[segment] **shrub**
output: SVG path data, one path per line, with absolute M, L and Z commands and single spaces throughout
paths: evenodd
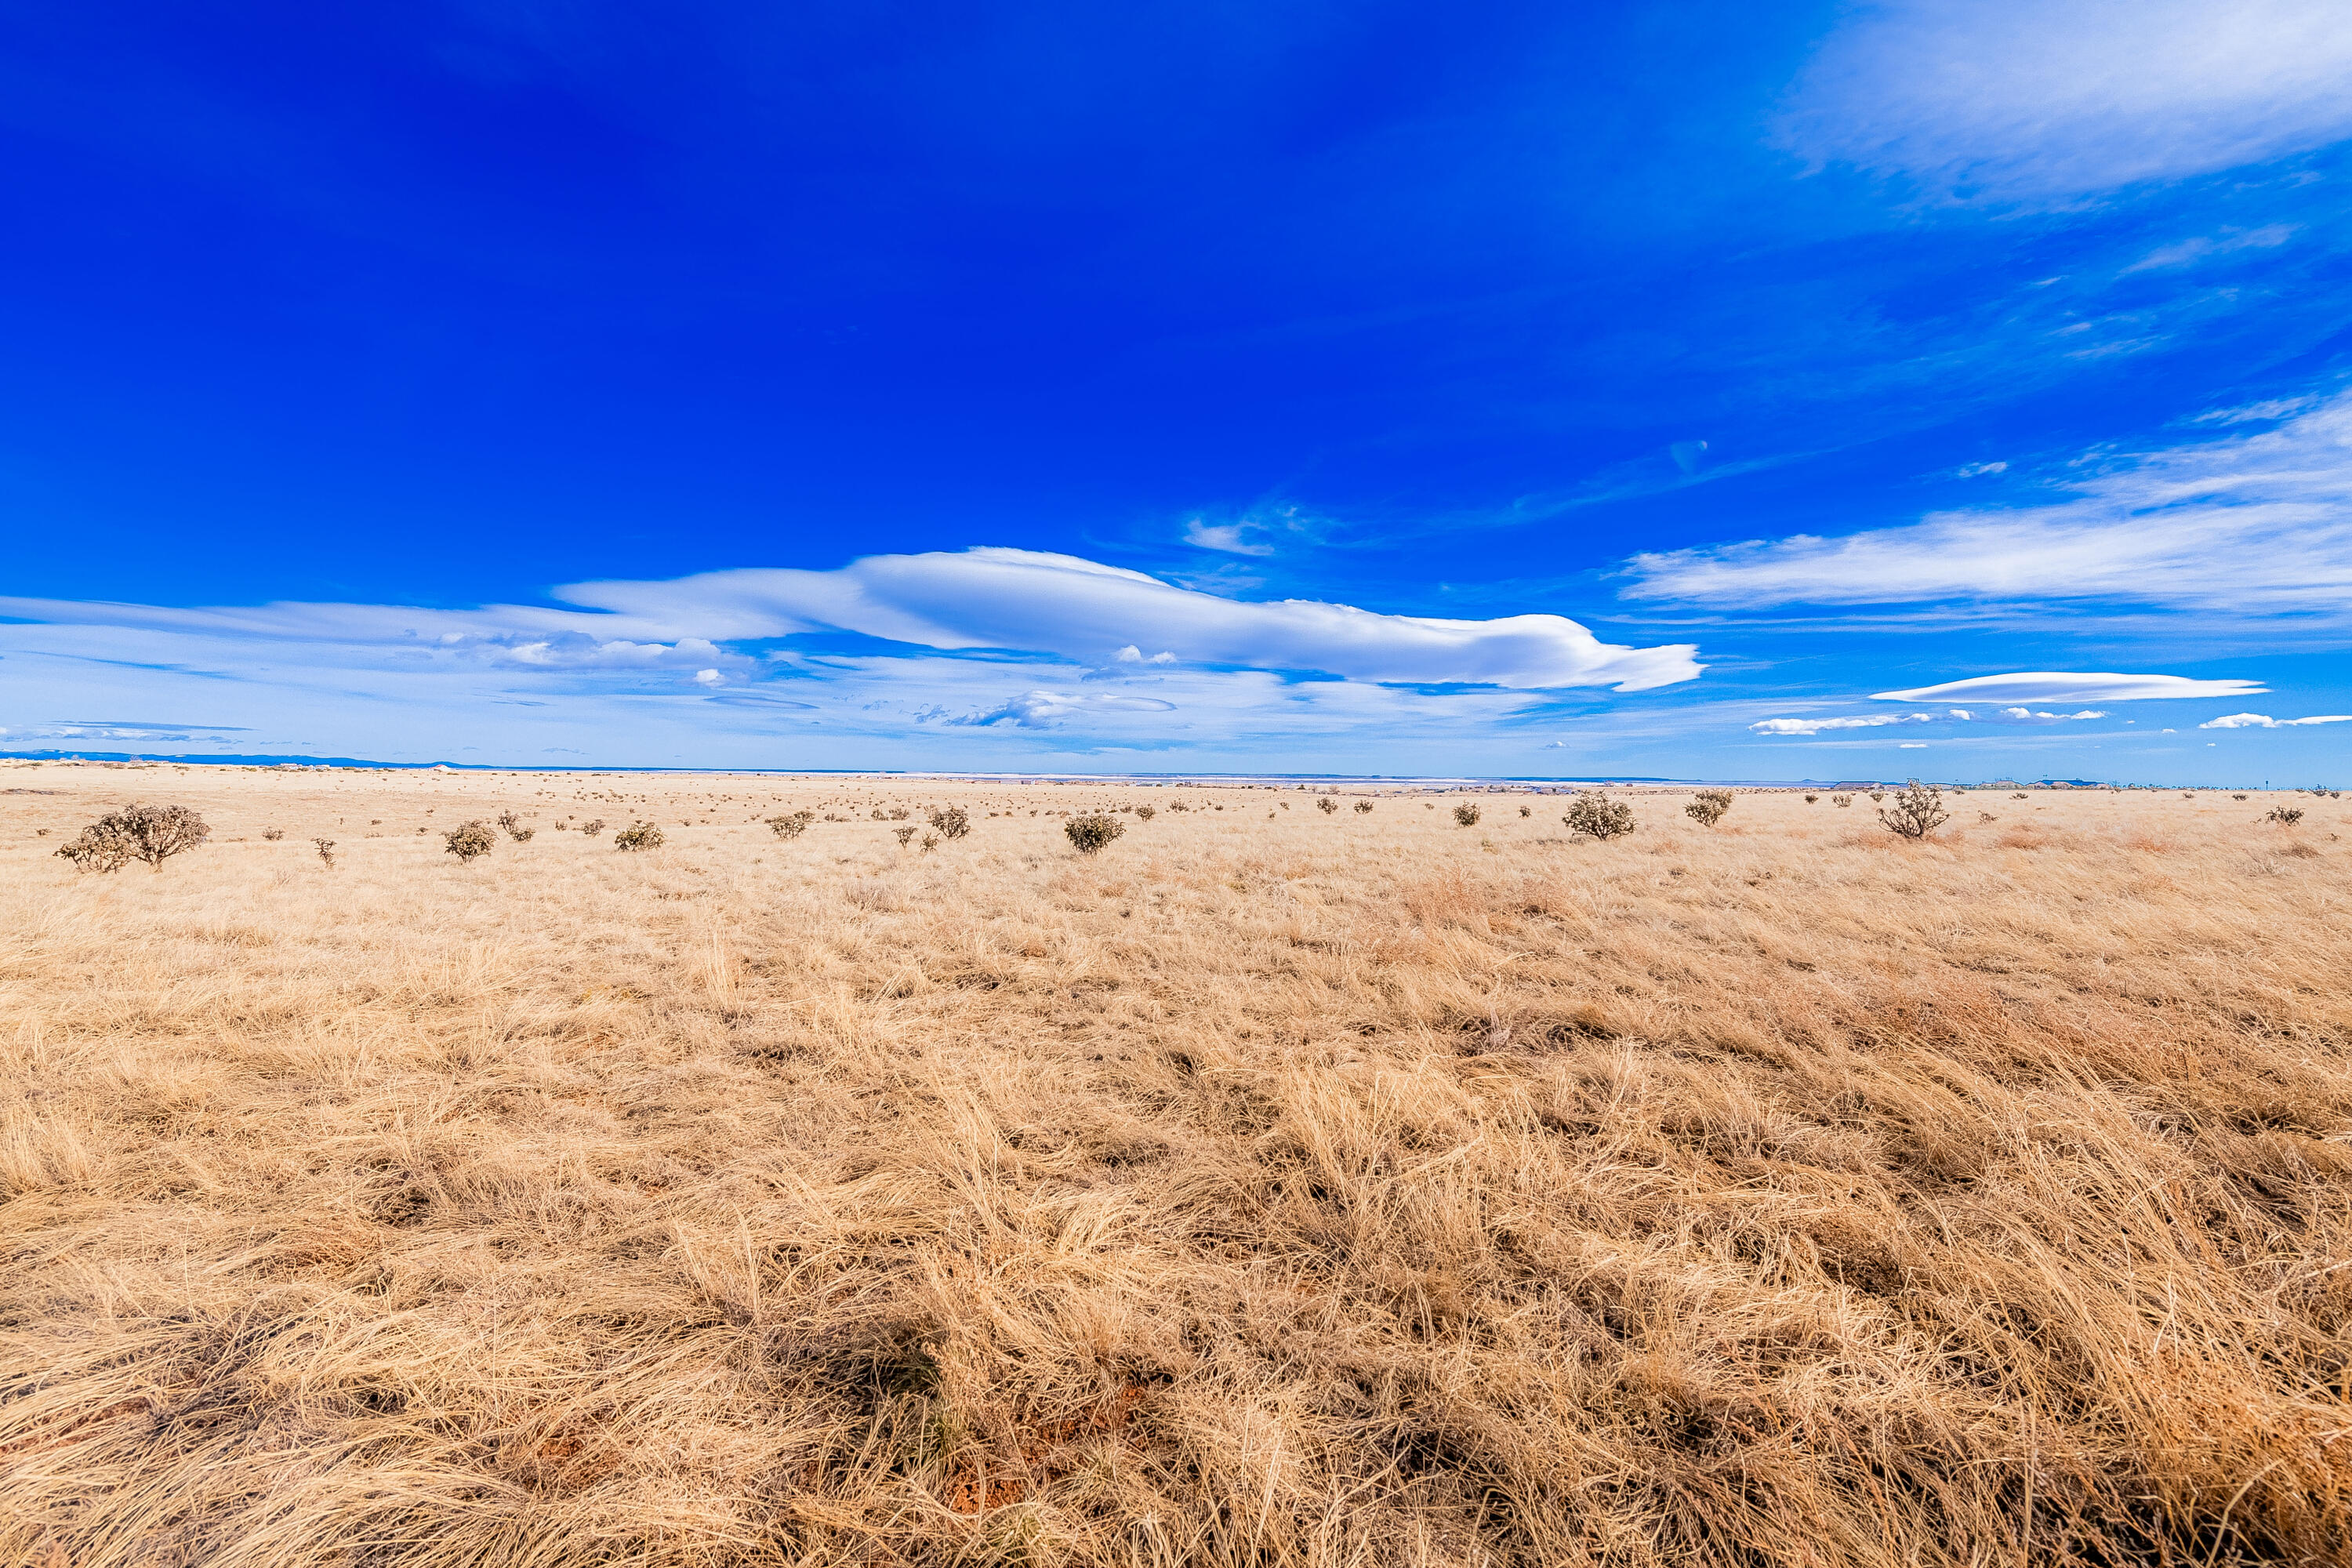
M 970 832 L 970 823 L 967 812 L 961 805 L 930 809 L 928 815 L 927 821 L 942 837 L 950 840 L 961 837 Z
M 1714 827 L 1733 805 L 1733 797 L 1727 790 L 1698 791 L 1685 808 L 1685 815 L 1705 826 Z
M 488 853 L 495 847 L 496 837 L 489 826 L 478 819 L 462 824 L 444 836 L 446 850 L 458 857 L 462 864 L 468 864 L 475 858 Z
M 1065 823 L 1065 834 L 1080 854 L 1094 855 L 1123 833 L 1126 827 L 1112 816 L 1101 813 L 1091 813 L 1072 817 Z
M 1573 832 L 1601 840 L 1632 833 L 1636 826 L 1632 809 L 1626 805 L 1610 800 L 1603 794 L 1580 795 L 1563 816 L 1563 823 Z
M 1136 806 L 1134 814 L 1139 821 L 1150 821 L 1156 815 L 1156 809 L 1149 804 Z
M 2023 792 L 2015 792 L 2009 797 L 2014 800 L 2024 800 L 2029 798 L 2027 795 Z
M 1474 804 L 1463 803 L 1453 807 L 1453 816 L 1458 826 L 1465 827 L 1476 825 L 1480 819 L 1480 808 Z
M 1332 815 L 1337 813 L 1339 809 L 1338 802 L 1326 795 L 1318 799 L 1317 805 L 1319 811 L 1326 815 Z
M 265 830 L 262 835 L 265 840 L 273 842 L 281 840 L 284 837 L 283 830 L 272 827 Z
M 605 825 L 602 819 L 593 819 L 581 826 L 578 830 L 585 836 L 593 837 L 601 833 Z
M 111 873 L 121 869 L 131 859 L 131 849 L 128 841 L 120 836 L 100 833 L 96 827 L 86 828 L 79 839 L 62 846 L 54 852 L 59 857 L 67 858 L 80 872 Z
M 1532 814 L 1530 806 L 1523 804 L 1517 807 L 1519 817 L 1524 818 L 1530 817 Z
M 767 824 L 777 837 L 789 840 L 800 837 L 815 819 L 814 812 L 803 809 L 766 819 Z
M 1853 796 L 1849 793 L 1838 793 L 1832 795 L 1832 805 L 1838 807 L 1851 807 Z
M 893 829 L 894 836 L 899 847 L 906 848 L 918 830 L 914 826 L 903 826 Z
M 536 829 L 528 827 L 522 827 L 511 830 L 510 837 L 515 842 L 521 843 L 528 842 L 534 837 Z
M 163 860 L 197 847 L 209 837 L 210 829 L 197 814 L 184 806 L 133 805 L 120 812 L 110 814 L 84 829 L 80 839 L 57 851 L 83 870 L 115 871 L 134 858 L 160 871 Z
M 2247 795 L 2243 793 L 2235 793 L 2232 797 L 2236 801 L 2243 801 L 2248 798 Z
M 1906 838 L 1922 839 L 1948 819 L 1948 812 L 1943 808 L 1940 789 L 1922 785 L 1916 780 L 1898 795 L 1893 806 L 1878 811 L 1878 819 L 1892 831 Z
M 1871 791 L 1868 797 L 1875 804 L 1883 802 L 1885 797 L 1885 792 L 1880 791 Z
M 907 820 L 911 815 L 910 809 L 903 806 L 898 806 L 891 809 L 888 815 L 888 819 L 895 822 L 902 822 Z
M 925 852 L 935 850 L 940 841 L 939 835 L 935 833 L 925 833 L 922 838 L 920 847 Z
M 1359 814 L 1369 814 L 1373 810 L 1374 803 L 1367 799 L 1359 799 L 1354 805 L 1353 810 Z
M 1807 804 L 1817 804 L 1821 796 L 1814 793 L 1807 793 L 1804 797 Z
M 323 837 L 315 837 L 312 841 L 320 858 L 331 868 L 334 864 L 334 855 L 335 840 Z
M 527 841 L 534 830 L 523 828 L 516 813 L 510 810 L 500 813 L 496 819 L 497 825 L 517 842 Z
M 657 826 L 648 821 L 638 821 L 627 829 L 616 832 L 614 840 L 616 850 L 629 852 L 656 848 L 665 842 L 665 836 Z
M 2275 822 L 2284 826 L 2293 826 L 2299 823 L 2305 814 L 2301 807 L 2273 807 L 2263 820 Z

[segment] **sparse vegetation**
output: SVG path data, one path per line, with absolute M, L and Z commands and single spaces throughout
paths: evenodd
M 1571 832 L 1598 840 L 1604 840 L 1633 833 L 1637 826 L 1631 805 L 1611 800 L 1604 794 L 1591 793 L 1578 795 L 1561 820 Z
M 2159 791 L 2035 793 L 2016 824 L 1909 842 L 1824 823 L 1788 790 L 1739 795 L 1740 833 L 1661 831 L 1591 850 L 1529 832 L 1488 851 L 1437 812 L 1328 837 L 1257 821 L 1265 795 L 1216 789 L 1110 862 L 1049 854 L 1013 824 L 951 857 L 899 856 L 862 829 L 761 862 L 767 781 L 730 817 L 703 803 L 738 782 L 652 778 L 589 797 L 664 821 L 720 819 L 638 867 L 557 845 L 456 890 L 415 824 L 496 813 L 528 780 L 194 773 L 210 851 L 129 887 L 78 880 L 32 830 L 110 810 L 111 773 L 48 770 L 74 796 L 0 796 L 0 927 L 14 934 L 0 983 L 0 1564 L 710 1568 L 983 1563 L 1030 1568 L 2334 1568 L 2352 1531 L 2343 1381 L 2352 1292 L 2352 858 L 2323 798 L 2290 834 Z M 360 822 L 388 808 L 345 878 L 311 878 L 257 841 L 262 821 Z M 1096 799 L 1089 786 L 927 785 L 981 814 Z M 1679 808 L 1689 792 L 1646 790 L 1633 809 Z
M 788 840 L 799 837 L 815 819 L 815 814 L 807 808 L 766 818 L 766 823 L 777 838 Z
M 1693 799 L 1684 808 L 1685 815 L 1704 826 L 1713 829 L 1732 806 L 1734 798 L 1730 792 L 1722 790 L 1707 790 L 1696 793 Z
M 285 836 L 283 830 L 274 827 L 264 830 L 261 836 L 265 841 L 274 842 L 282 840 Z
M 959 805 L 934 808 L 929 812 L 927 818 L 929 825 L 941 837 L 950 840 L 961 838 L 970 832 L 970 820 L 966 810 Z
M 892 831 L 899 848 L 905 849 L 919 830 L 915 826 L 908 825 L 895 827 Z
M 1925 838 L 1949 819 L 1949 814 L 1943 805 L 1940 788 L 1923 785 L 1916 780 L 1895 797 L 1895 805 L 1877 812 L 1879 821 L 1898 836 L 1913 839 Z
M 499 814 L 495 820 L 498 826 L 515 842 L 526 842 L 533 836 L 535 829 L 523 826 L 518 814 L 510 810 Z
M 1452 815 L 1458 826 L 1465 827 L 1475 826 L 1480 821 L 1480 809 L 1475 804 L 1463 803 L 1454 806 Z
M 320 859 L 331 868 L 335 863 L 334 850 L 337 841 L 325 837 L 314 837 L 311 841 Z
M 1083 855 L 1092 856 L 1124 833 L 1126 826 L 1110 815 L 1097 812 L 1071 816 L 1064 825 L 1066 835 L 1072 845 Z
M 1150 804 L 1138 805 L 1135 809 L 1134 814 L 1139 820 L 1147 822 L 1152 820 L 1156 814 L 1155 809 Z
M 1339 808 L 1337 801 L 1328 796 L 1318 798 L 1317 804 L 1318 811 L 1326 815 L 1335 815 Z
M 1360 798 L 1354 803 L 1353 809 L 1358 814 L 1370 814 L 1373 809 L 1374 804 L 1371 800 Z
M 1849 793 L 1833 793 L 1831 797 L 1833 805 L 1842 808 L 1850 808 L 1853 803 L 1853 795 Z
M 2284 806 L 2278 806 L 2272 809 L 2267 815 L 2264 820 L 2284 826 L 2294 826 L 2299 824 L 2305 815 L 2303 808 Z
M 1821 797 L 1817 793 L 1807 793 L 1804 796 L 1805 802 L 1810 805 L 1818 803 Z
M 475 859 L 490 852 L 496 847 L 497 839 L 488 824 L 478 820 L 470 820 L 444 834 L 445 847 L 447 853 L 457 856 L 461 864 L 469 864 Z
M 581 826 L 578 830 L 585 837 L 593 837 L 600 835 L 606 824 L 601 819 L 592 819 Z
M 613 841 L 616 850 L 630 852 L 650 850 L 660 847 L 667 841 L 662 829 L 653 822 L 640 820 L 625 830 L 615 831 Z

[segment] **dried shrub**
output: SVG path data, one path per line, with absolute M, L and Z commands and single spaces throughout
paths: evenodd
M 273 842 L 282 840 L 284 834 L 282 829 L 272 827 L 264 830 L 262 837 L 265 840 Z
M 1851 807 L 1853 796 L 1849 793 L 1835 793 L 1831 795 L 1833 805 L 1840 807 Z
M 928 822 L 942 837 L 952 840 L 966 836 L 970 831 L 970 821 L 966 810 L 960 806 L 937 807 L 929 811 L 927 817 Z
M 903 826 L 893 829 L 894 836 L 899 847 L 903 849 L 908 845 L 918 830 L 914 826 Z
M 164 859 L 199 847 L 210 835 L 210 829 L 194 811 L 184 806 L 133 805 L 120 812 L 110 814 L 84 829 L 80 838 L 57 851 L 81 869 L 113 872 L 135 858 L 159 871 Z
M 1156 816 L 1156 809 L 1151 805 L 1147 804 L 1135 807 L 1134 814 L 1139 821 L 1150 821 Z
M 656 848 L 665 842 L 665 835 L 656 825 L 648 821 L 638 821 L 627 829 L 616 832 L 613 840 L 616 850 L 629 852 Z
M 1563 823 L 1572 832 L 1602 841 L 1635 831 L 1636 824 L 1631 806 L 1609 799 L 1605 795 L 1596 793 L 1578 796 L 1563 817 Z
M 935 833 L 925 833 L 921 840 L 920 847 L 925 853 L 936 849 L 940 841 L 940 837 Z
M 1522 804 L 1517 808 L 1519 816 L 1524 819 L 1531 816 L 1533 811 L 1529 805 Z
M 2023 792 L 2015 792 L 2009 798 L 2015 800 L 2025 800 L 2029 798 L 2027 795 Z M 1874 796 L 1874 799 L 1878 797 Z
M 766 823 L 778 838 L 789 840 L 800 837 L 815 819 L 814 814 L 809 810 L 804 809 L 767 818 Z
M 444 835 L 446 851 L 457 856 L 462 864 L 469 864 L 472 860 L 491 851 L 498 840 L 490 826 L 478 820 L 470 820 Z
M 2237 793 L 2232 795 L 2233 800 L 2242 801 L 2247 800 L 2248 795 L 2244 793 Z
M 315 837 L 311 840 L 319 857 L 330 868 L 335 864 L 334 854 L 335 841 L 330 838 Z
M 592 819 L 580 826 L 578 830 L 585 836 L 593 837 L 600 834 L 605 826 L 602 819 Z
M 518 815 L 509 809 L 500 814 L 496 819 L 497 826 L 503 830 L 516 842 L 527 841 L 534 830 L 522 827 Z
M 1815 804 L 1821 799 L 1820 795 L 1813 793 L 1808 793 L 1803 796 L 1807 804 Z
M 1074 816 L 1065 823 L 1065 833 L 1075 847 L 1083 855 L 1094 855 L 1125 832 L 1125 826 L 1113 816 L 1103 813 L 1091 813 Z
M 1713 828 L 1733 805 L 1733 796 L 1727 790 L 1698 791 L 1684 809 L 1686 816 L 1706 827 Z
M 2281 806 L 2273 808 L 2263 820 L 2273 822 L 2284 826 L 2293 826 L 2298 825 L 2305 814 L 2303 808 Z
M 1336 801 L 1328 796 L 1318 798 L 1317 805 L 1319 811 L 1327 816 L 1338 813 L 1339 806 Z
M 1475 804 L 1464 803 L 1455 805 L 1453 809 L 1453 816 L 1458 826 L 1465 827 L 1476 825 L 1480 819 L 1480 808 Z
M 1940 789 L 1923 785 L 1915 780 L 1896 796 L 1894 805 L 1878 811 L 1878 819 L 1892 831 L 1906 838 L 1922 839 L 1948 820 L 1949 814 L 1943 806 Z
M 1369 814 L 1374 809 L 1374 803 L 1367 799 L 1360 799 L 1354 803 L 1354 811 L 1359 814 Z

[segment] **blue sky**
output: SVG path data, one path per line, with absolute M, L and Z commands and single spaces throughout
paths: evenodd
M 2196 783 L 2341 780 L 2352 704 L 2352 11 L 2333 0 L 1740 5 L 739 5 L 140 6 L 93 0 L 0 20 L 0 174 L 13 232 L 0 253 L 0 747 L 573 764 L 1989 778 L 2008 773 Z

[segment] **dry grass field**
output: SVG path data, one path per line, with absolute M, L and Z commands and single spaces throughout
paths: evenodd
M 1556 799 L 1486 795 L 1477 826 L 1412 794 L 1328 816 L 1295 790 L 273 772 L 0 767 L 0 1562 L 50 1568 L 632 1563 L 2111 1565 L 2347 1562 L 2352 1492 L 2352 805 L 2308 796 L 1970 793 L 1936 839 L 1899 842 L 1856 805 L 1748 793 L 1713 832 L 1647 795 L 1630 838 L 1570 842 Z M 137 799 L 194 805 L 215 837 L 162 869 L 80 876 L 50 851 L 101 811 Z M 969 837 L 903 850 L 873 807 L 967 807 Z M 1073 853 L 1055 812 L 1151 804 L 1094 858 Z M 461 867 L 440 833 L 506 808 L 537 831 Z M 758 819 L 800 806 L 841 816 L 784 842 Z M 656 820 L 666 847 L 616 854 L 613 829 Z M 2255 820 L 2281 801 L 2309 812 L 2293 829 Z

